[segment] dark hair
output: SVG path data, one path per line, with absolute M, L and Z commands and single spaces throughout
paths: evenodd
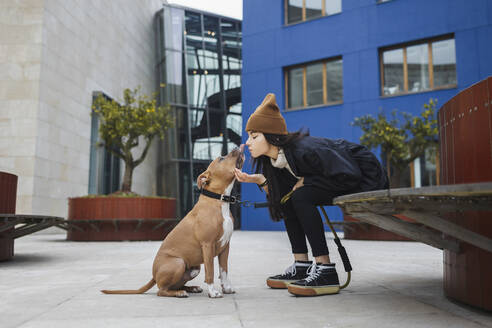
M 280 207 L 280 200 L 284 195 L 280 194 L 279 182 L 275 173 L 274 168 L 271 163 L 270 157 L 263 155 L 253 159 L 253 168 L 256 173 L 262 173 L 268 182 L 267 186 L 268 190 L 267 198 L 270 215 L 273 221 L 280 221 L 284 216 Z M 309 135 L 309 131 L 304 132 L 302 129 L 296 132 L 290 132 L 286 135 L 271 134 L 263 133 L 267 142 L 272 145 L 282 148 L 289 148 L 297 141 Z

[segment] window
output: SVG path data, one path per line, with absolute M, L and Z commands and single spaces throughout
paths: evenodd
M 397 188 L 409 188 L 407 187 L 418 188 L 428 186 L 433 186 L 440 185 L 439 152 L 432 148 L 428 148 L 422 156 L 416 159 L 400 172 L 399 179 L 394 174 L 394 169 L 392 165 L 388 165 L 387 160 L 388 158 L 384 152 L 381 157 L 383 166 L 391 172 L 393 181 L 390 181 L 393 183 L 392 187 Z
M 285 20 L 287 24 L 291 24 L 313 19 L 319 18 L 325 16 L 336 14 L 341 12 L 341 0 L 285 0 L 285 14 L 286 18 Z
M 382 49 L 380 52 L 382 93 L 383 96 L 420 92 L 436 89 L 456 87 L 457 82 L 456 73 L 455 43 L 453 38 L 448 36 L 423 42 L 408 44 L 406 45 Z
M 439 179 L 440 172 L 439 169 L 439 153 L 434 150 L 430 149 L 426 149 L 425 154 L 421 157 L 415 159 L 415 161 L 410 164 L 410 186 L 415 188 L 419 188 L 425 186 L 434 186 L 440 184 Z
M 93 112 L 91 116 L 91 135 L 90 156 L 89 179 L 89 194 L 110 194 L 120 189 L 120 159 L 100 144 L 101 140 L 99 134 L 99 116 Z M 100 93 L 95 91 L 93 94 L 93 103 Z M 110 99 L 104 93 L 104 97 Z
M 286 102 L 286 108 L 292 109 L 323 105 L 338 104 L 343 101 L 343 77 L 342 58 L 338 58 L 287 68 L 285 70 Z

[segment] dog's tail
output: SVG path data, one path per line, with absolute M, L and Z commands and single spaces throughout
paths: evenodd
M 139 289 L 137 290 L 101 290 L 102 293 L 109 294 L 141 294 L 147 291 L 155 285 L 156 283 L 154 279 L 151 279 L 148 283 Z

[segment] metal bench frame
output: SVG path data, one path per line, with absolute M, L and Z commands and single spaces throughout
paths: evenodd
M 4 214 L 0 214 L 0 237 L 4 237 L 11 238 L 15 239 L 53 226 L 56 226 L 64 221 L 64 218 L 51 216 L 35 215 L 26 215 Z

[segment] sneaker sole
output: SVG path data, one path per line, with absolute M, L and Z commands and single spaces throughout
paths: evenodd
M 324 295 L 335 294 L 339 293 L 341 287 L 337 286 L 317 287 L 305 287 L 294 285 L 289 285 L 288 287 L 288 291 L 292 294 L 298 296 L 313 296 Z
M 276 280 L 268 279 L 267 279 L 266 283 L 268 284 L 266 285 L 273 289 L 287 289 L 289 285 L 295 281 Z

